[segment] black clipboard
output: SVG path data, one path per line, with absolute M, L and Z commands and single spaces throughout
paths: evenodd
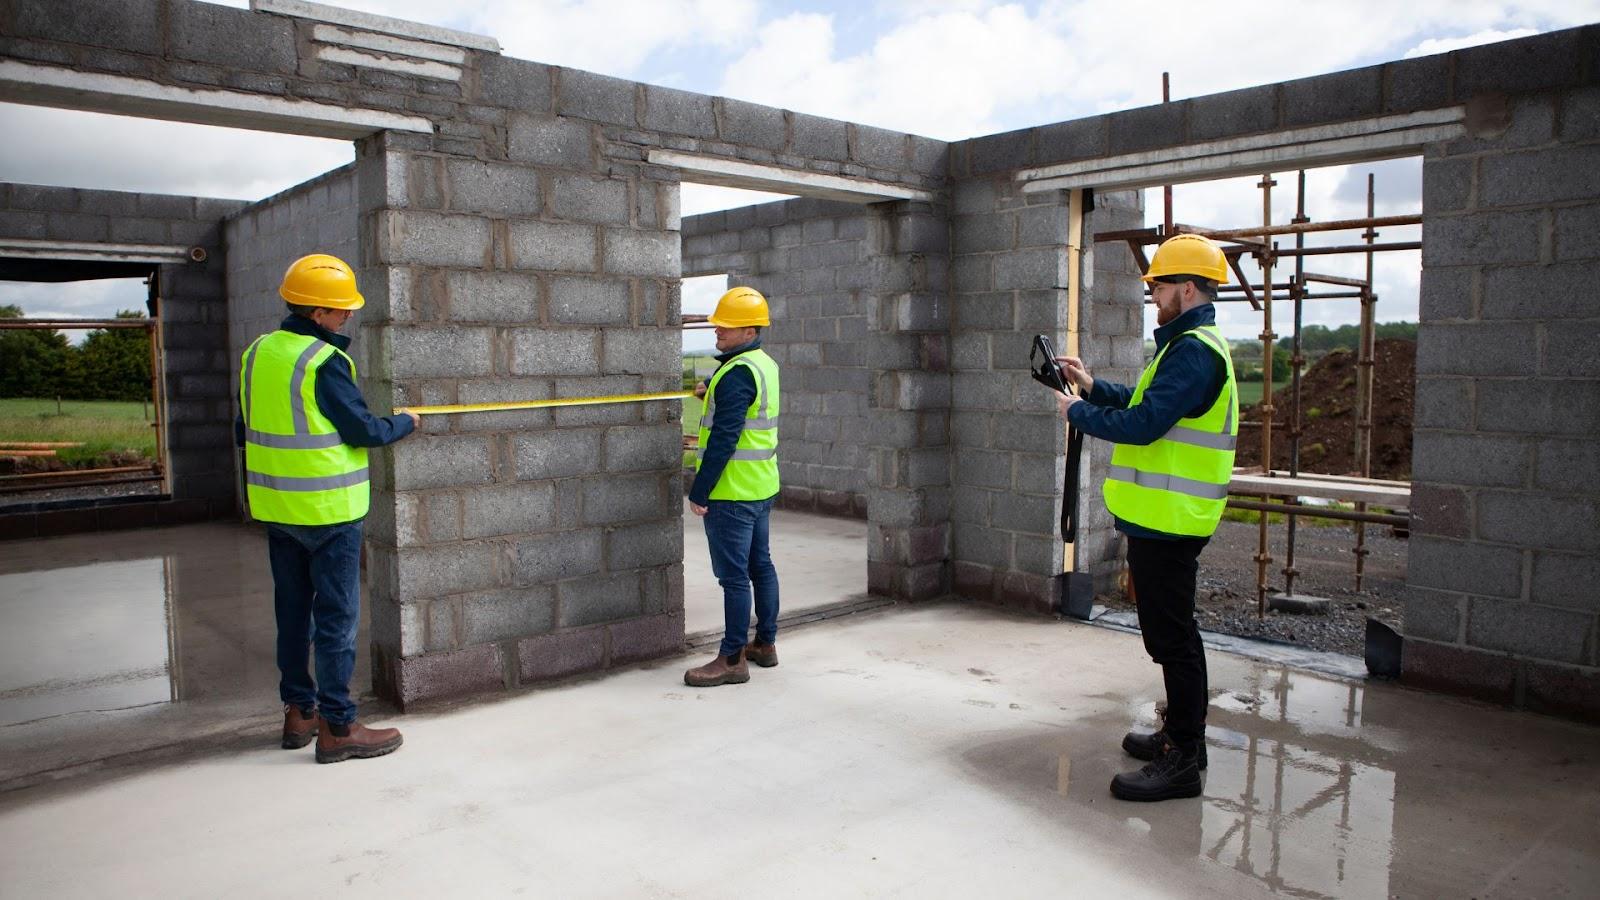
M 1079 478 L 1083 440 L 1083 433 L 1068 425 L 1067 451 L 1064 462 L 1063 497 L 1059 524 L 1061 537 L 1064 543 L 1075 543 L 1079 504 Z M 1056 354 L 1048 335 L 1036 334 L 1030 352 L 1030 372 L 1034 380 L 1063 394 L 1075 393 L 1064 371 L 1055 360 Z

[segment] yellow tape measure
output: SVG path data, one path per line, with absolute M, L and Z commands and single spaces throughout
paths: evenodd
M 679 399 L 692 396 L 692 391 L 675 391 L 669 392 L 535 400 L 446 405 L 403 407 L 420 415 L 451 414 L 576 406 Z

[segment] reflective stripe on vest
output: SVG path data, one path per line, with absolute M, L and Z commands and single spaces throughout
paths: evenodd
M 1166 352 L 1181 338 L 1191 334 L 1223 359 L 1226 373 L 1225 384 L 1213 404 L 1200 416 L 1182 419 L 1161 438 L 1146 446 L 1118 444 L 1114 449 L 1103 492 L 1108 509 L 1120 519 L 1159 532 L 1188 536 L 1208 536 L 1213 534 L 1224 510 L 1233 464 L 1237 437 L 1238 405 L 1234 374 L 1227 343 L 1215 325 L 1193 329 L 1167 343 L 1142 373 L 1128 405 L 1130 409 L 1140 402 Z
M 714 500 L 764 500 L 777 494 L 780 486 L 777 459 L 779 415 L 781 411 L 779 367 L 763 350 L 755 349 L 735 356 L 720 367 L 707 385 L 704 411 L 699 424 L 695 471 L 700 469 L 715 417 L 715 391 L 722 377 L 736 366 L 748 368 L 754 377 L 758 394 L 747 409 L 735 449 L 709 497 Z
M 256 339 L 244 353 L 241 366 L 240 402 L 245 422 L 246 491 L 252 517 L 260 521 L 306 525 L 338 524 L 363 518 L 368 511 L 370 495 L 367 450 L 347 445 L 316 403 L 316 379 L 322 363 L 337 353 L 349 361 L 353 378 L 356 366 L 346 353 L 319 339 L 280 330 Z

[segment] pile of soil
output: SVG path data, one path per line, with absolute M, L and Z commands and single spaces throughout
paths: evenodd
M 1358 434 L 1356 407 L 1357 361 L 1355 353 L 1341 349 L 1328 353 L 1303 373 L 1301 387 L 1300 471 L 1310 473 L 1341 475 L 1360 475 L 1360 465 L 1356 453 Z M 1375 341 L 1372 477 L 1408 481 L 1411 472 L 1413 415 L 1415 392 L 1415 341 L 1391 340 Z M 1289 426 L 1292 419 L 1292 387 L 1285 385 L 1274 393 L 1273 469 L 1289 469 Z M 1260 427 L 1259 405 L 1241 408 L 1241 425 L 1236 466 L 1260 466 Z

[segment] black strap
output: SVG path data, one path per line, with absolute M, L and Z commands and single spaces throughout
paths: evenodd
M 1082 432 L 1069 425 L 1064 475 L 1064 489 L 1060 521 L 1060 530 L 1063 542 L 1074 544 L 1078 522 L 1080 460 L 1084 437 Z

